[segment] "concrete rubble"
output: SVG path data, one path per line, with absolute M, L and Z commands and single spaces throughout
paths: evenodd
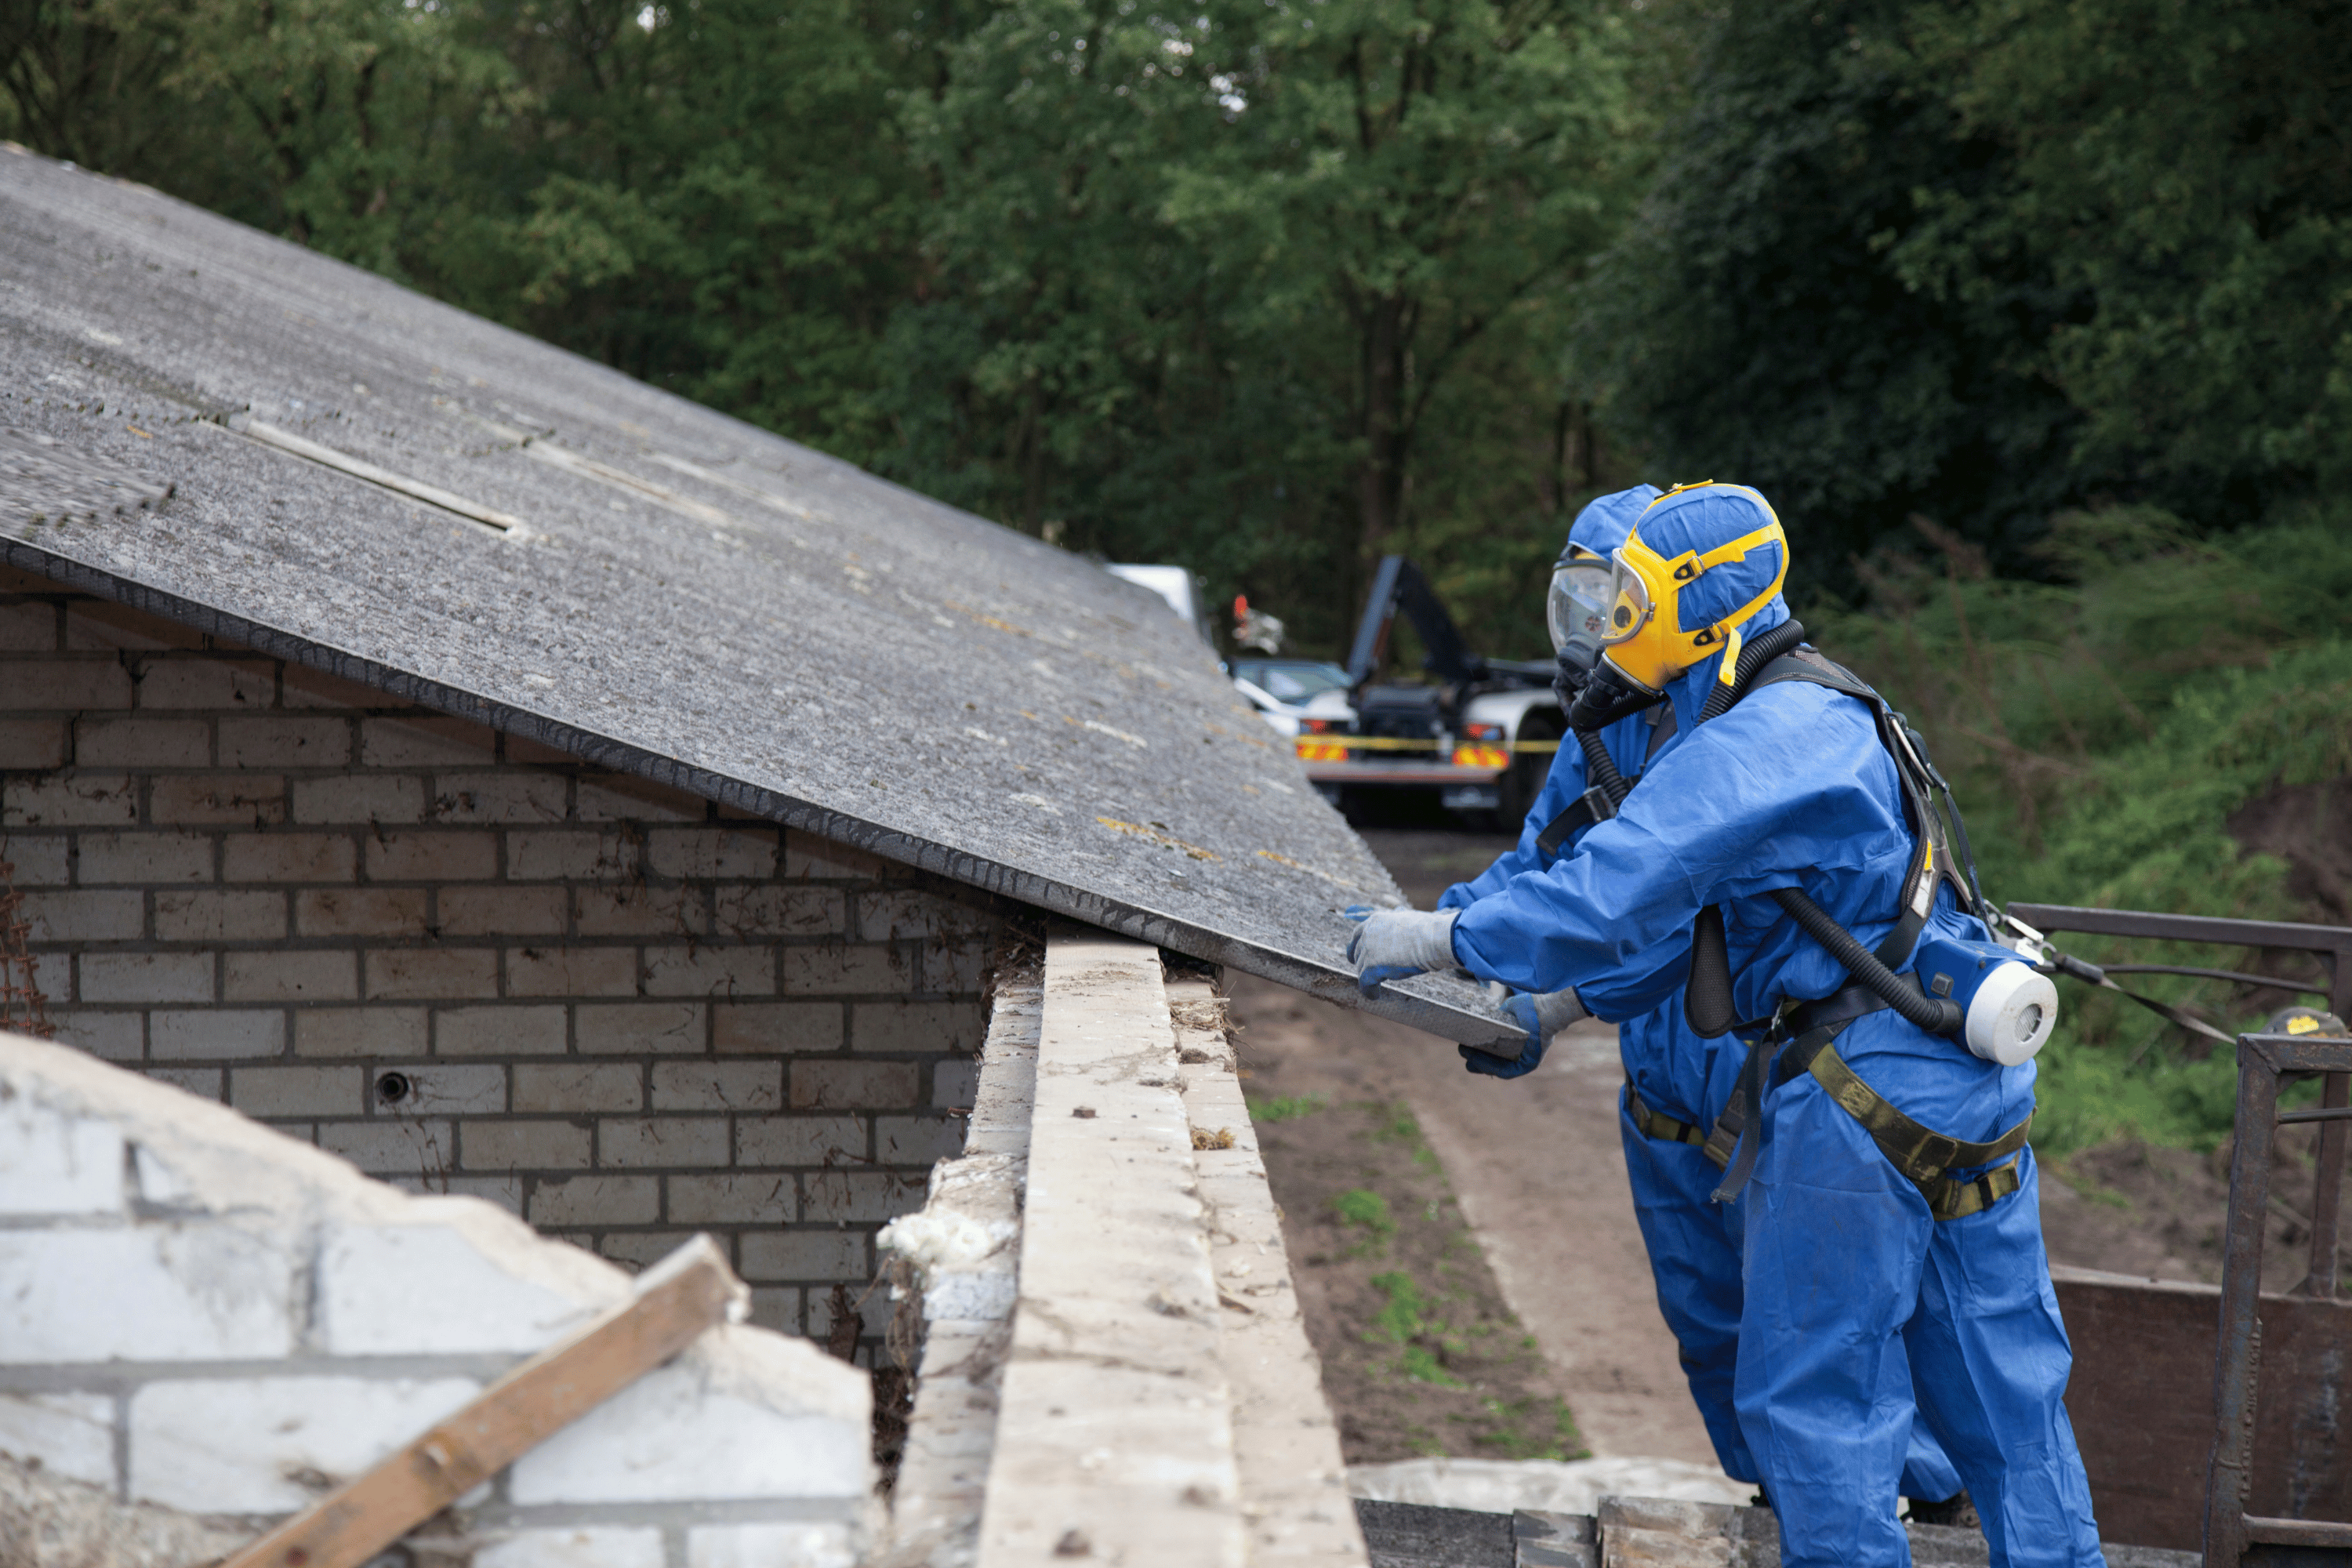
M 372 1465 L 466 1403 L 492 1379 L 633 1293 L 628 1273 L 475 1198 L 407 1195 L 226 1109 L 54 1045 L 0 1035 L 0 1452 L 19 1459 L 14 1487 L 71 1487 L 87 1525 L 56 1524 L 56 1541 L 25 1561 L 63 1564 L 88 1557 L 106 1533 L 163 1542 L 163 1556 L 201 1538 L 139 1506 L 230 1521 L 244 1539 Z M 686 1352 L 535 1447 L 452 1511 L 442 1544 L 488 1568 L 723 1567 L 737 1561 L 846 1568 L 866 1538 L 872 1479 L 868 1379 L 803 1341 L 738 1324 L 709 1329 Z M 100 1501 L 135 1510 L 102 1519 Z

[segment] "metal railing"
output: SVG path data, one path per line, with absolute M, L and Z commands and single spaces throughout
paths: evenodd
M 2347 1138 L 2352 1130 L 2352 1040 L 2313 1035 L 2247 1034 L 2238 1039 L 2239 1079 L 2214 1382 L 2216 1434 L 2208 1470 L 2203 1530 L 2205 1568 L 2233 1568 L 2283 1548 L 2278 1560 L 2352 1562 L 2352 1523 L 2248 1515 L 2261 1361 L 2261 1269 L 2275 1140 L 2281 1125 L 2318 1124 L 2309 1270 L 2296 1292 L 2326 1300 L 2336 1297 L 2339 1268 L 2337 1225 Z M 2011 907 L 2017 917 L 2042 930 L 2312 952 L 2327 963 L 2331 1010 L 2340 1017 L 2352 1011 L 2352 928 L 2018 904 Z M 2321 1107 L 2280 1113 L 2281 1088 L 2313 1074 L 2325 1079 Z

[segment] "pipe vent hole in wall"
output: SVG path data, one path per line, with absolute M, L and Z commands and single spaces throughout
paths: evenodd
M 396 1105 L 406 1101 L 414 1092 L 413 1081 L 404 1074 L 397 1071 L 387 1071 L 379 1076 L 375 1084 L 376 1094 L 380 1101 L 387 1105 Z

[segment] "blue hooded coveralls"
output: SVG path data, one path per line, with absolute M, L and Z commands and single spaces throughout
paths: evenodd
M 1653 1271 L 1659 1308 L 1674 1336 L 1695 1403 L 1726 1475 L 1751 1484 L 1762 1479 L 1739 1428 L 1732 1401 L 1742 1292 L 1739 1249 L 1743 1205 L 1709 1202 L 1722 1174 L 1696 1145 L 1645 1135 L 1621 1093 L 1619 1126 L 1637 1219 Z M 1622 1024 L 1618 1039 L 1628 1086 L 1650 1109 L 1706 1131 L 1722 1113 L 1737 1083 L 1745 1048 L 1733 1037 L 1706 1040 L 1689 1029 L 1679 988 L 1664 1005 Z M 1543 869 L 1556 859 L 1537 844 L 1542 831 L 1585 792 L 1590 781 L 1583 752 L 1571 739 L 1564 742 L 1515 847 L 1477 877 L 1447 889 L 1434 907 L 1462 909 L 1501 889 L 1521 872 Z M 1619 547 L 1659 490 L 1644 485 L 1600 498 L 1579 512 L 1569 541 L 1605 559 Z M 1679 716 L 1659 735 L 1664 706 L 1612 723 L 1601 733 L 1603 744 L 1623 777 L 1633 780 L 1685 735 Z M 1964 1489 L 1958 1475 L 1930 1434 L 1915 1425 L 1900 1485 L 1901 1496 L 1941 1502 Z M 1896 1384 L 1889 1397 L 1910 1399 L 1907 1363 L 1890 1356 L 1885 1368 Z M 1788 617 L 1777 596 L 1749 624 L 1760 633 Z
M 1906 1564 L 1909 1548 L 1895 1510 L 1914 1413 L 1888 1361 L 1906 1362 L 1918 1416 L 1940 1442 L 1979 1510 L 1996 1565 L 2099 1563 L 2087 1484 L 2062 1400 L 2071 1360 L 2039 1229 L 2037 1173 L 2030 1147 L 2019 1156 L 2020 1191 L 1977 1214 L 1937 1223 L 1916 1189 L 1809 1074 L 1772 1089 L 1748 1135 L 1762 1142 L 1740 1216 L 1742 1279 L 1732 1401 L 1751 1464 L 1779 1514 L 1785 1564 Z M 1799 886 L 1870 947 L 1888 933 L 1916 849 L 1892 763 L 1864 703 L 1808 682 L 1770 685 L 1699 729 L 1718 655 L 1669 684 L 1677 729 L 1619 812 L 1548 867 L 1531 864 L 1463 907 L 1453 932 L 1456 959 L 1475 975 L 1537 994 L 1573 986 L 1594 1016 L 1638 1029 L 1672 1068 L 1626 1050 L 1636 1087 L 1668 1114 L 1718 1110 L 1727 1091 L 1730 1050 L 1687 1059 L 1675 1040 L 1694 921 L 1711 903 L 1724 907 L 1738 1016 L 1767 1017 L 1782 999 L 1828 997 L 1850 982 L 1845 971 L 1766 895 Z M 1836 1038 L 1835 1050 L 1867 1084 L 1910 1117 L 1958 1140 L 1990 1140 L 2032 1110 L 2034 1064 L 2001 1068 L 1884 1010 L 1854 1021 Z M 1643 541 L 1667 558 L 1727 543 L 1766 521 L 1757 499 L 1728 486 L 1668 496 L 1639 518 Z M 1779 569 L 1769 549 L 1709 570 L 1680 592 L 1681 626 L 1695 628 L 1749 601 Z M 1986 938 L 1943 889 L 1930 921 L 1959 937 Z M 1786 616 L 1777 601 L 1745 627 L 1750 637 Z M 1567 799 L 1565 777 L 1545 797 Z

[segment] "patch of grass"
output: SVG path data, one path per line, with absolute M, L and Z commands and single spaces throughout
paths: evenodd
M 1302 1118 L 1326 1109 L 1328 1101 L 1319 1093 L 1293 1097 L 1267 1097 L 1249 1100 L 1247 1103 L 1253 1121 L 1261 1123 L 1273 1123 Z
M 1381 1339 L 1398 1345 L 1408 1344 L 1423 1333 L 1428 1303 L 1412 1276 L 1400 1270 L 1374 1276 L 1370 1283 L 1382 1293 L 1386 1302 L 1374 1319 L 1372 1329 L 1367 1337 Z
M 1445 1370 L 1433 1349 L 1423 1342 L 1429 1337 L 1432 1326 L 1428 1315 L 1432 1304 L 1409 1273 L 1393 1271 L 1372 1277 L 1370 1282 L 1386 1299 L 1365 1338 L 1400 1346 L 1399 1369 L 1410 1379 L 1445 1387 L 1462 1387 L 1463 1384 Z
M 1357 1188 L 1340 1194 L 1332 1200 L 1334 1209 L 1343 1225 L 1360 1228 L 1364 1234 L 1351 1255 L 1370 1256 L 1384 1250 L 1398 1232 L 1398 1224 L 1386 1198 L 1368 1189 Z
M 1401 1100 L 1375 1108 L 1381 1118 L 1371 1134 L 1377 1140 L 1400 1143 L 1408 1149 L 1415 1164 L 1432 1175 L 1442 1173 L 1440 1164 L 1433 1152 L 1429 1148 L 1410 1109 Z
M 1433 1353 L 1422 1346 L 1409 1345 L 1402 1350 L 1399 1365 L 1407 1376 L 1417 1381 L 1447 1387 L 1463 1387 L 1460 1381 L 1445 1372 Z

